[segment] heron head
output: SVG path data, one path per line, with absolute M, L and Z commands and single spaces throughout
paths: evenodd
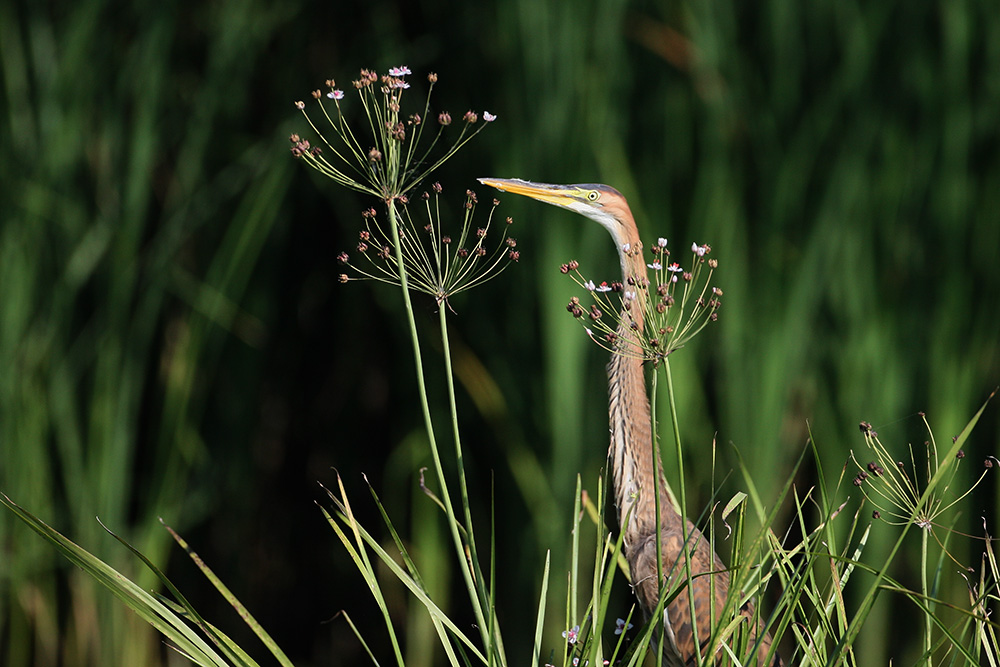
M 509 192 L 522 195 L 572 211 L 598 222 L 609 232 L 619 247 L 626 243 L 632 242 L 635 231 L 634 220 L 625 197 L 615 188 L 600 184 L 585 184 L 559 185 L 531 182 L 519 179 L 479 178 L 479 182 L 505 192 Z

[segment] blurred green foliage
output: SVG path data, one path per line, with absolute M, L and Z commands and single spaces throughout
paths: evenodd
M 288 156 L 287 134 L 304 129 L 292 104 L 331 76 L 346 83 L 361 68 L 407 64 L 416 74 L 439 72 L 436 103 L 454 114 L 485 107 L 500 119 L 439 176 L 457 204 L 476 175 L 613 184 L 628 197 L 644 234 L 682 248 L 694 241 L 713 245 L 725 298 L 719 325 L 674 358 L 693 507 L 709 503 L 707 453 L 714 435 L 721 445 L 720 478 L 742 456 L 759 489 L 778 486 L 805 441 L 807 419 L 832 474 L 861 443 L 856 422 L 868 419 L 888 444 L 925 439 L 916 411 L 924 409 L 937 433 L 958 432 L 1000 377 L 1000 19 L 991 3 L 700 2 L 308 3 L 303 2 L 37 3 L 2 1 L 0 12 L 0 490 L 121 570 L 145 576 L 94 519 L 95 515 L 170 571 L 200 609 L 223 625 L 227 612 L 183 559 L 173 559 L 158 515 L 180 529 L 298 664 L 358 664 L 360 649 L 335 613 L 347 607 L 357 623 L 372 611 L 360 582 L 311 502 L 335 465 L 349 485 L 365 472 L 392 512 L 409 513 L 414 555 L 441 560 L 439 590 L 448 586 L 439 519 L 417 486 L 417 469 L 426 463 L 398 294 L 372 285 L 337 285 L 334 255 L 352 245 L 366 200 L 325 183 Z M 613 277 L 616 259 L 604 232 L 576 217 L 531 202 L 502 197 L 500 212 L 514 217 L 521 264 L 481 290 L 456 299 L 456 360 L 473 488 L 494 489 L 505 597 L 497 602 L 512 655 L 527 652 L 545 548 L 553 548 L 553 573 L 564 569 L 576 471 L 595 481 L 607 448 L 604 353 L 588 342 L 562 308 L 575 287 L 556 268 L 573 257 Z M 8 665 L 150 665 L 178 659 L 147 629 L 5 513 L 0 515 L 0 663 Z M 869 664 L 911 663 L 919 647 L 883 641 L 914 622 L 904 601 L 885 598 L 857 647 Z M 400 595 L 396 606 L 413 664 L 432 664 L 429 635 Z M 970 501 L 958 528 L 975 533 L 998 506 L 994 484 L 985 484 Z M 996 452 L 1000 430 L 992 407 L 971 442 L 972 461 Z M 939 595 L 963 600 L 965 581 L 945 566 Z M 982 546 L 956 539 L 949 546 L 959 562 L 977 565 Z M 888 529 L 875 528 L 869 550 L 889 543 Z M 473 503 L 486 520 L 491 501 L 486 491 Z M 425 302 L 422 326 L 434 327 L 433 304 Z

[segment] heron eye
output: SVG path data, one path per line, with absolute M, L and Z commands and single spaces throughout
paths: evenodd
M 594 202 L 596 202 L 600 197 L 600 193 L 597 191 L 590 191 L 587 196 L 589 201 Z

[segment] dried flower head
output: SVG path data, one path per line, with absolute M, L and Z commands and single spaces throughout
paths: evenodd
M 476 286 L 498 275 L 510 262 L 519 260 L 519 252 L 511 250 L 517 242 L 508 235 L 508 225 L 494 225 L 494 213 L 498 202 L 494 200 L 484 225 L 473 226 L 476 204 L 475 192 L 467 192 L 463 208 L 463 219 L 455 241 L 452 235 L 443 233 L 440 198 L 443 188 L 436 182 L 431 192 L 414 200 L 419 202 L 413 211 L 405 196 L 389 204 L 396 209 L 400 225 L 396 240 L 371 208 L 362 214 L 366 226 L 359 235 L 362 240 L 358 249 L 366 263 L 352 262 L 346 253 L 340 253 L 337 260 L 358 274 L 353 279 L 369 279 L 400 285 L 400 269 L 394 249 L 399 244 L 409 289 L 432 295 L 439 304 L 458 293 Z M 366 241 L 380 249 L 373 256 Z
M 305 101 L 295 103 L 326 149 L 325 153 L 296 134 L 290 135 L 292 156 L 301 159 L 342 186 L 376 196 L 388 202 L 412 189 L 484 128 L 486 124 L 477 124 L 478 115 L 471 111 L 465 114 L 458 134 L 442 152 L 435 153 L 435 149 L 445 145 L 443 139 L 445 128 L 451 124 L 451 116 L 443 111 L 439 113 L 435 137 L 424 143 L 424 118 L 430 117 L 430 101 L 437 74 L 427 75 L 428 87 L 422 111 L 407 114 L 403 111 L 410 87 L 406 77 L 413 74 L 407 66 L 390 68 L 387 74 L 381 77 L 373 71 L 363 70 L 353 84 L 361 103 L 361 111 L 368 119 L 362 124 L 363 132 L 353 128 L 344 116 L 345 95 L 332 78 L 326 81 L 327 93 L 316 89 L 311 95 L 320 109 L 318 113 L 330 127 L 324 133 L 307 112 Z M 483 112 L 484 119 L 495 120 L 495 115 Z
M 866 498 L 876 507 L 875 514 L 891 525 L 912 524 L 930 533 L 941 524 L 937 521 L 941 515 L 971 493 L 988 472 L 984 469 L 973 484 L 967 489 L 958 493 L 950 493 L 957 472 L 965 456 L 961 448 L 951 457 L 939 458 L 936 441 L 924 414 L 919 413 L 930 437 L 923 444 L 925 464 L 919 472 L 913 445 L 909 446 L 909 466 L 903 461 L 893 458 L 870 423 L 864 421 L 859 424 L 867 446 L 876 459 L 862 466 L 852 451 L 851 457 L 860 468 L 854 484 L 860 487 Z

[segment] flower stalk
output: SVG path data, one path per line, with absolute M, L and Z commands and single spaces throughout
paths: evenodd
M 928 440 L 924 442 L 926 461 L 926 478 L 922 489 L 918 475 L 913 448 L 909 446 L 910 460 L 910 473 L 904 461 L 893 458 L 870 423 L 862 420 L 860 428 L 868 448 L 876 458 L 863 466 L 852 451 L 851 458 L 860 470 L 852 482 L 877 509 L 873 513 L 873 518 L 903 528 L 890 553 L 887 563 L 892 561 L 908 529 L 913 525 L 921 529 L 921 593 L 924 600 L 932 601 L 930 610 L 924 614 L 923 643 L 928 666 L 933 664 L 933 598 L 928 581 L 928 557 L 929 537 L 933 536 L 945 555 L 965 570 L 972 570 L 957 561 L 943 544 L 934 529 L 942 526 L 940 516 L 966 497 L 981 483 L 988 471 L 1000 462 L 993 455 L 985 458 L 983 471 L 971 486 L 949 501 L 946 497 L 965 455 L 961 442 L 983 411 L 985 404 L 963 433 L 955 437 L 951 448 L 943 459 L 939 457 L 937 443 L 924 412 L 919 413 L 928 434 Z M 862 604 L 862 612 L 866 614 L 874 595 L 870 592 Z M 876 584 L 886 574 L 884 569 L 878 572 Z
M 307 113 L 305 102 L 295 102 L 320 141 L 315 146 L 297 134 L 291 135 L 292 154 L 343 187 L 377 197 L 384 203 L 387 226 L 373 207 L 361 214 L 366 224 L 359 234 L 357 253 L 365 259 L 354 262 L 344 251 L 336 259 L 354 273 L 340 275 L 340 283 L 366 278 L 400 287 L 412 344 L 420 408 L 450 533 L 488 664 L 506 665 L 502 640 L 493 609 L 493 582 L 486 583 L 478 560 L 463 458 L 447 323 L 448 299 L 497 275 L 511 262 L 520 259 L 515 240 L 508 236 L 509 217 L 498 235 L 493 214 L 499 202 L 495 199 L 483 226 L 473 226 L 477 199 L 475 193 L 467 190 L 462 221 L 454 242 L 442 225 L 440 197 L 443 189 L 438 182 L 420 196 L 420 204 L 411 208 L 411 191 L 497 117 L 484 110 L 481 124 L 477 113 L 470 111 L 463 115 L 459 135 L 435 157 L 452 120 L 448 112 L 437 113 L 437 129 L 429 143 L 422 141 L 430 114 L 430 99 L 437 75 L 429 74 L 427 94 L 421 112 L 404 116 L 403 107 L 408 95 L 410 69 L 398 66 L 381 77 L 367 69 L 353 82 L 366 122 L 367 141 L 363 142 L 344 117 L 345 94 L 332 79 L 325 82 L 329 92 L 313 91 L 320 117 L 326 124 L 325 134 Z M 415 320 L 411 291 L 430 294 L 438 305 L 449 405 L 463 515 L 460 521 L 444 471 L 428 396 L 421 343 Z

